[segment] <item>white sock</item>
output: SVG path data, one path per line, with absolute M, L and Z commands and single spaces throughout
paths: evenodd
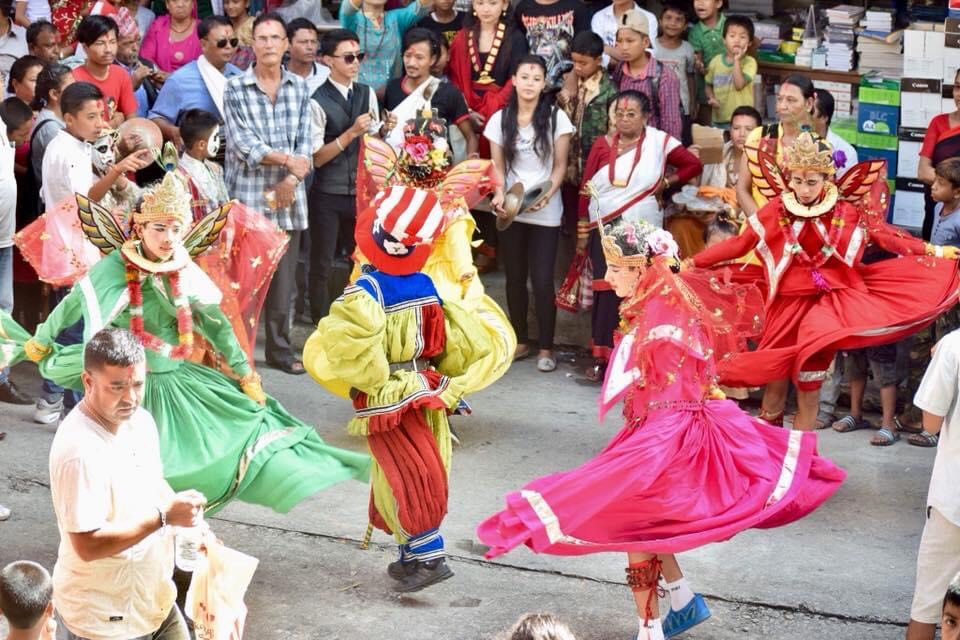
M 664 582 L 664 586 L 669 595 L 671 604 L 671 610 L 678 611 L 688 605 L 690 601 L 694 598 L 694 594 L 684 577 L 682 577 L 674 582 Z
M 637 640 L 665 640 L 661 622 L 660 618 L 657 618 L 650 620 L 645 624 L 643 618 L 638 618 L 639 622 L 639 630 Z

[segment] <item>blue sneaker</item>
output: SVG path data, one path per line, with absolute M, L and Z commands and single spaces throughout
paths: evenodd
M 679 611 L 670 610 L 668 614 L 663 618 L 662 626 L 665 638 L 671 638 L 684 632 L 708 619 L 711 613 L 701 594 L 697 593 L 691 601 Z

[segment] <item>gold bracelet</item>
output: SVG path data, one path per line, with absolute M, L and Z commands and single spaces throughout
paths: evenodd
M 240 386 L 242 387 L 252 383 L 261 383 L 261 378 L 258 373 L 252 372 L 242 377 L 239 381 Z

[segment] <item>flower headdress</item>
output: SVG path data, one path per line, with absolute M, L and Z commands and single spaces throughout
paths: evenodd
M 628 267 L 647 266 L 656 258 L 661 258 L 669 262 L 671 267 L 679 268 L 679 247 L 670 233 L 634 216 L 629 211 L 605 226 L 598 220 L 597 224 L 601 239 L 601 244 L 604 256 L 609 264 Z M 587 189 L 592 196 L 591 203 L 599 202 L 599 196 L 593 186 L 588 184 Z
M 835 173 L 836 167 L 833 156 L 833 151 L 829 144 L 819 137 L 805 130 L 800 134 L 792 145 L 785 149 L 785 165 L 790 172 L 805 171 L 812 171 L 822 173 L 831 176 Z
M 405 184 L 418 188 L 432 189 L 437 187 L 448 173 L 451 163 L 452 155 L 447 138 L 447 125 L 445 120 L 439 117 L 436 109 L 424 109 L 417 117 L 406 122 L 403 126 L 404 139 L 400 146 L 397 167 Z

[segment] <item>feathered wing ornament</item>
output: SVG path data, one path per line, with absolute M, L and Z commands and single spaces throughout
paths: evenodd
M 753 179 L 753 185 L 766 199 L 771 200 L 787 190 L 786 183 L 774 156 L 764 149 L 746 144 L 744 148 L 750 173 Z
M 218 238 L 227 220 L 228 215 L 233 203 L 228 202 L 205 216 L 195 224 L 183 241 L 184 246 L 193 259 L 205 252 Z
M 852 203 L 858 203 L 870 192 L 873 185 L 878 181 L 882 181 L 886 171 L 886 160 L 868 160 L 859 163 L 850 168 L 837 183 L 838 190 L 841 198 Z
M 168 140 L 162 148 L 154 149 L 154 156 L 155 160 L 159 166 L 168 172 L 175 170 L 178 165 L 179 157 L 176 147 Z
M 394 149 L 384 140 L 364 134 L 358 156 L 357 187 L 356 203 L 358 212 L 365 210 L 376 194 L 387 186 L 396 182 L 396 170 L 398 159 Z
M 441 182 L 439 198 L 442 209 L 447 212 L 462 206 L 469 210 L 497 187 L 498 183 L 492 160 L 468 159 L 457 164 Z
M 101 205 L 80 194 L 76 194 L 76 200 L 78 207 L 78 214 L 84 234 L 105 256 L 115 249 L 119 249 L 128 238 L 111 213 Z

